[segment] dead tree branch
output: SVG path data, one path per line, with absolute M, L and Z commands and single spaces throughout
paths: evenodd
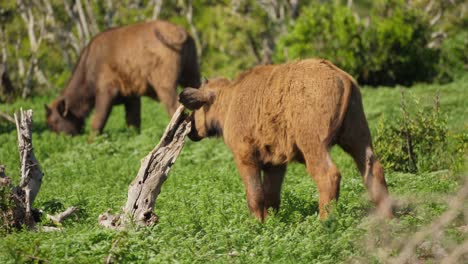
M 411 236 L 411 240 L 407 241 L 402 251 L 398 256 L 393 259 L 391 259 L 390 263 L 406 263 L 411 257 L 414 253 L 416 246 L 422 242 L 425 238 L 436 232 L 442 230 L 446 226 L 454 219 L 459 215 L 460 211 L 466 203 L 468 196 L 468 180 L 457 194 L 449 203 L 449 209 L 438 218 L 435 220 L 428 226 Z M 447 257 L 444 261 L 448 261 L 452 259 L 457 259 L 462 253 L 466 252 L 466 248 L 458 248 L 453 251 L 451 255 Z M 452 262 L 444 262 L 447 263 L 454 263 Z
M 457 263 L 463 255 L 467 254 L 468 252 L 468 240 L 466 240 L 460 245 L 455 248 L 450 255 L 441 260 L 441 264 L 446 264 Z
M 184 113 L 184 107 L 181 105 L 173 116 L 158 145 L 141 161 L 141 165 L 138 174 L 129 187 L 127 201 L 122 213 L 117 215 L 112 215 L 107 212 L 99 216 L 99 222 L 102 226 L 110 228 L 120 229 L 124 227 L 130 222 L 135 222 L 137 225 L 146 226 L 154 225 L 158 220 L 157 216 L 154 212 L 156 199 L 160 192 L 162 185 L 166 179 L 170 169 L 180 153 L 185 142 L 185 138 L 191 129 L 191 124 Z
M 77 211 L 79 209 L 76 207 L 72 206 L 65 210 L 65 211 L 55 215 L 47 215 L 47 218 L 52 221 L 55 225 L 59 225 L 60 224 L 68 217 Z

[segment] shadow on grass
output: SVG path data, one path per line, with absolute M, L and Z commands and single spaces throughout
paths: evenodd
M 292 216 L 296 215 L 301 217 L 301 219 L 305 219 L 306 217 L 318 214 L 319 208 L 318 201 L 312 199 L 312 197 L 305 198 L 300 196 L 293 192 L 285 192 L 282 196 L 282 200 L 280 210 L 276 215 L 281 221 L 285 222 L 290 220 Z

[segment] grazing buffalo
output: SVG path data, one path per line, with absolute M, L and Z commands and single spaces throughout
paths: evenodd
M 287 163 L 294 160 L 305 164 L 318 189 L 320 218 L 325 219 L 329 212 L 326 205 L 333 200 L 338 199 L 340 187 L 340 173 L 330 157 L 330 148 L 337 144 L 353 157 L 362 176 L 371 198 L 382 214 L 388 217 L 392 216 L 386 183 L 382 166 L 373 153 L 371 136 L 363 109 L 360 91 L 352 77 L 328 61 L 319 59 L 308 59 L 279 65 L 259 66 L 241 74 L 233 82 L 223 78 L 208 81 L 199 90 L 187 88 L 180 94 L 180 102 L 188 108 L 194 110 L 192 116 L 192 130 L 189 136 L 192 140 L 197 141 L 205 137 L 220 136 L 232 151 L 237 167 L 245 186 L 249 208 L 252 214 L 263 221 L 266 217 L 268 208 L 278 210 L 280 203 L 280 193 Z M 263 181 L 261 174 L 263 170 Z
M 140 96 L 145 95 L 162 102 L 171 116 L 178 106 L 176 89 L 178 84 L 184 87 L 200 87 L 200 76 L 195 43 L 192 37 L 181 27 L 165 21 L 153 21 L 112 29 L 101 33 L 94 37 L 81 53 L 79 60 L 67 85 L 59 97 L 52 102 L 50 106 L 45 106 L 46 110 L 47 126 L 54 131 L 74 135 L 82 131 L 85 119 L 95 107 L 95 112 L 91 124 L 92 134 L 101 133 L 104 127 L 113 105 L 123 103 L 125 107 L 127 125 L 139 128 L 141 105 Z

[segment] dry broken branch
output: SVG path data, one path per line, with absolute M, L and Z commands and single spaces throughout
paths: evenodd
M 399 255 L 391 259 L 386 255 L 381 258 L 385 263 L 407 263 L 415 253 L 416 247 L 424 241 L 428 237 L 439 232 L 456 218 L 459 214 L 461 209 L 465 206 L 468 199 L 468 181 L 466 181 L 455 197 L 449 202 L 449 209 L 429 225 L 414 234 L 405 244 Z M 450 255 L 443 259 L 443 263 L 456 263 L 457 259 L 467 252 L 466 247 L 457 247 Z M 463 245 L 467 244 L 465 241 Z
M 65 211 L 55 215 L 47 215 L 47 218 L 57 225 L 61 224 L 65 219 L 77 211 L 79 209 L 76 207 L 72 206 L 65 210 Z
M 147 226 L 153 225 L 157 222 L 158 218 L 154 212 L 156 199 L 161 190 L 161 186 L 167 178 L 168 173 L 178 156 L 184 144 L 184 139 L 191 129 L 191 124 L 184 113 L 184 107 L 180 106 L 172 118 L 161 139 L 159 144 L 141 161 L 141 166 L 137 175 L 129 187 L 127 201 L 122 213 L 117 215 L 111 215 L 109 211 L 99 216 L 99 222 L 102 226 L 119 229 L 125 227 L 128 223 L 133 222 L 138 225 Z

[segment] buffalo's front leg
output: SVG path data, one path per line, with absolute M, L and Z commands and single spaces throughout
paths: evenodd
M 108 90 L 98 91 L 96 95 L 95 112 L 91 124 L 91 133 L 88 141 L 91 143 L 96 135 L 102 133 L 104 127 L 110 114 L 112 107 L 113 101 L 117 94 L 116 90 Z
M 264 209 L 264 198 L 263 185 L 261 179 L 260 169 L 257 165 L 250 162 L 245 162 L 241 160 L 236 159 L 237 167 L 239 172 L 241 176 L 245 187 L 247 199 L 248 206 L 251 213 L 262 222 L 265 218 Z
M 126 123 L 128 127 L 133 127 L 137 129 L 138 131 L 140 130 L 141 122 L 141 98 L 139 97 L 129 97 L 131 98 L 126 98 L 124 102 L 125 107 L 126 119 Z

